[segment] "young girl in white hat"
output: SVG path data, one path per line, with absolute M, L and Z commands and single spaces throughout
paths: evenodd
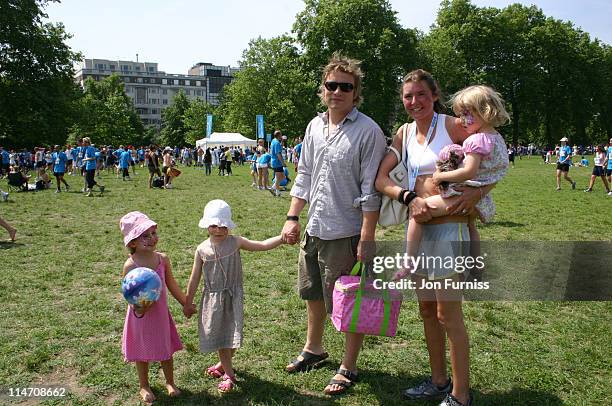
M 243 335 L 243 283 L 240 250 L 263 251 L 275 248 L 282 244 L 281 235 L 262 241 L 252 241 L 239 236 L 233 236 L 228 232 L 236 226 L 231 219 L 231 208 L 224 200 L 212 200 L 206 206 L 198 227 L 208 230 L 209 238 L 198 246 L 195 253 L 193 266 L 187 289 L 187 304 L 184 308 L 185 316 L 191 317 L 193 310 L 192 304 L 202 275 L 204 273 L 204 284 L 200 303 L 199 334 L 200 351 L 205 352 L 218 352 L 220 361 L 206 370 L 209 375 L 222 380 L 218 385 L 219 391 L 225 393 L 235 389 L 236 381 L 232 365 L 232 358 L 237 348 L 241 346 Z

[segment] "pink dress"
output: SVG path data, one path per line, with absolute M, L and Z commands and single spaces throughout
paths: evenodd
M 480 164 L 475 177 L 472 181 L 478 182 L 482 185 L 489 185 L 499 182 L 506 174 L 508 167 L 508 153 L 504 139 L 499 133 L 476 133 L 469 136 L 463 143 L 462 147 L 465 154 L 470 153 L 475 153 L 482 156 Z M 476 207 L 482 222 L 486 223 L 491 221 L 497 209 L 489 192 L 479 201 Z
M 164 361 L 170 359 L 175 352 L 183 348 L 173 320 L 168 308 L 167 297 L 167 290 L 165 280 L 165 265 L 161 257 L 158 253 L 159 265 L 155 270 L 162 282 L 162 291 L 159 299 L 147 312 L 142 318 L 137 318 L 134 314 L 132 308 L 128 306 L 124 327 L 122 341 L 122 351 L 125 361 L 132 362 L 139 361 L 143 362 Z

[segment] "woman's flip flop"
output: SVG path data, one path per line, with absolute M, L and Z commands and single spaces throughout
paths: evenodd
M 324 352 L 320 354 L 314 354 L 307 351 L 301 351 L 300 356 L 304 359 L 300 360 L 297 358 L 290 362 L 295 367 L 288 373 L 301 372 L 305 372 L 311 369 L 321 362 L 328 358 L 329 356 L 327 352 Z

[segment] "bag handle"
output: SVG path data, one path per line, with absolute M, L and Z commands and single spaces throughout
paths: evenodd
M 359 288 L 356 293 L 354 305 L 351 320 L 348 331 L 353 333 L 357 332 L 357 327 L 360 311 L 363 293 L 365 289 L 366 280 L 362 262 L 361 261 L 357 261 L 350 274 L 352 276 L 357 276 L 358 273 L 361 273 L 360 278 L 360 283 Z M 383 312 L 383 319 L 381 323 L 379 335 L 386 336 L 386 333 L 389 327 L 391 304 L 390 296 L 387 289 L 383 289 L 383 301 L 384 305 Z

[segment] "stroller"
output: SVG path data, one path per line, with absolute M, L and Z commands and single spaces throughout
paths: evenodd
M 8 181 L 9 191 L 13 190 L 22 191 L 28 191 L 28 178 L 20 172 L 10 172 L 8 175 Z

